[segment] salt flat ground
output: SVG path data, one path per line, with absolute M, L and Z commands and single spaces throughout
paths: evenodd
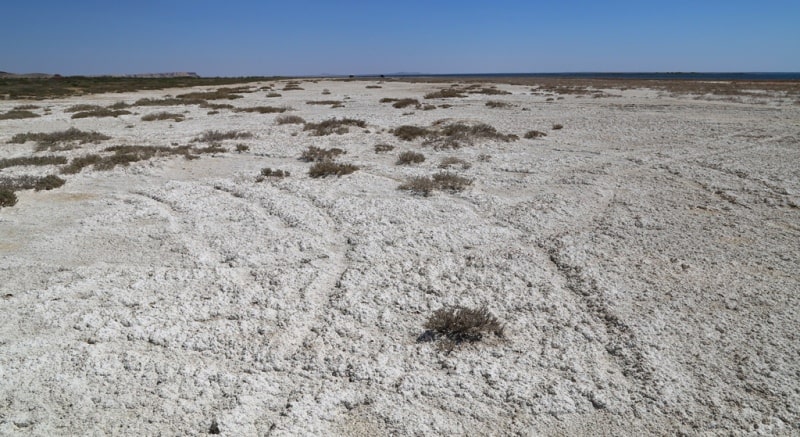
M 252 138 L 222 142 L 227 151 L 197 158 L 161 157 L 104 172 L 87 167 L 54 191 L 18 191 L 18 205 L 0 211 L 0 435 L 194 435 L 218 431 L 226 435 L 481 435 L 799 434 L 800 418 L 800 106 L 769 94 L 735 101 L 704 96 L 674 95 L 651 89 L 605 90 L 612 97 L 537 92 L 528 86 L 496 85 L 512 94 L 426 100 L 421 97 L 451 84 L 302 80 L 301 90 L 281 91 L 284 82 L 272 83 L 281 97 L 268 98 L 260 83 L 229 104 L 237 106 L 284 105 L 310 123 L 343 116 L 366 121 L 366 128 L 351 127 L 347 133 L 315 137 L 296 124 L 276 125 L 277 114 L 246 113 L 197 107 L 134 107 L 120 117 L 72 119 L 64 110 L 78 103 L 106 105 L 178 94 L 187 90 L 147 91 L 40 101 L 39 118 L 0 121 L 0 159 L 33 155 L 34 143 L 6 144 L 15 134 L 76 128 L 104 133 L 112 139 L 56 153 L 72 158 L 117 145 L 180 146 L 208 130 L 251 132 Z M 427 319 L 439 308 L 456 305 L 487 308 L 506 325 L 505 337 L 461 344 L 449 352 L 437 342 L 417 342 Z M 458 149 L 436 150 L 419 139 L 403 142 L 389 131 L 402 125 L 428 126 L 441 120 L 487 123 L 506 135 L 541 129 L 547 137 L 514 141 L 480 140 Z M 463 192 L 435 191 L 429 198 L 396 189 L 408 177 L 434 175 L 445 157 L 459 157 L 472 166 L 450 170 L 474 182 Z M 309 146 L 345 149 L 339 160 L 361 167 L 343 177 L 310 178 L 299 154 Z M 58 174 L 58 167 L 6 167 L 0 176 Z M 395 108 L 379 99 L 412 97 L 437 109 Z M 143 115 L 164 110 L 185 113 L 185 121 L 141 121 Z M 411 150 L 425 154 L 423 164 L 395 165 L 399 153 Z M 255 181 L 264 167 L 289 171 L 292 176 Z M 306 104 L 321 99 L 343 100 L 344 108 Z M 0 101 L 0 112 L 30 101 Z M 488 100 L 506 101 L 511 107 L 487 108 Z M 381 143 L 396 146 L 386 154 L 373 151 Z

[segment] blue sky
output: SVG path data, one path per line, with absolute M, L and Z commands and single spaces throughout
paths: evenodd
M 181 71 L 193 71 L 205 76 L 353 74 L 405 72 L 446 73 L 557 72 L 739 71 L 750 72 L 765 71 L 800 72 L 800 0 L 588 1 L 434 1 L 293 1 L 117 0 L 97 1 L 7 0 L 0 10 L 0 70 L 19 73 L 36 72 L 85 75 Z

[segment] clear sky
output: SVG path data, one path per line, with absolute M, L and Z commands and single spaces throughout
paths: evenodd
M 162 0 L 4 0 L 0 12 L 0 70 L 18 73 L 42 72 L 75 75 L 192 71 L 204 76 L 356 74 L 407 72 L 444 73 L 550 72 L 800 72 L 800 0 L 711 0 L 673 1 L 639 0 L 581 1 L 575 0 L 527 1 L 305 0 L 258 1 Z

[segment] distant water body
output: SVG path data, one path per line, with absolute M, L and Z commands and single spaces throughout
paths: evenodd
M 389 76 L 430 77 L 461 77 L 468 78 L 487 77 L 506 78 L 519 77 L 542 78 L 570 78 L 593 79 L 639 79 L 662 80 L 704 80 L 708 81 L 721 80 L 759 80 L 767 81 L 800 80 L 800 72 L 734 73 L 703 73 L 665 72 L 663 73 L 510 73 L 464 74 L 397 74 Z

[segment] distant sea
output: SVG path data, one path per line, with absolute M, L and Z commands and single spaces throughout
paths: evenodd
M 497 73 L 475 74 L 439 74 L 407 73 L 389 74 L 385 76 L 428 77 L 462 77 L 466 78 L 489 77 L 505 78 L 518 77 L 545 78 L 571 78 L 594 79 L 622 79 L 681 80 L 705 80 L 709 81 L 720 80 L 760 80 L 769 81 L 792 80 L 800 80 L 800 72 L 775 72 L 743 73 L 728 73 L 722 72 L 716 73 L 673 72 L 651 73 L 599 73 L 584 72 L 580 73 Z

